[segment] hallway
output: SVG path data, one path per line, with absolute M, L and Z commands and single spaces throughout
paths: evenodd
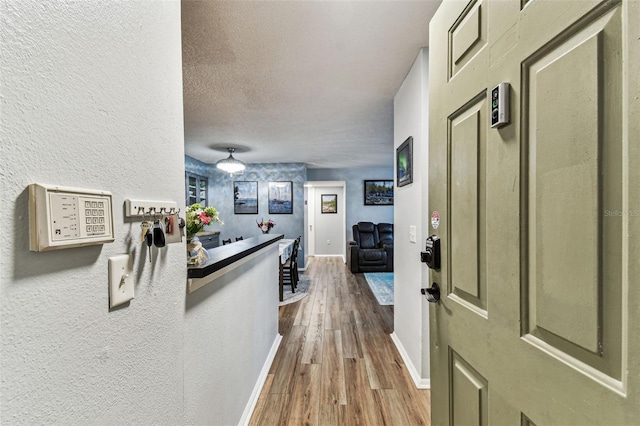
M 389 335 L 393 330 L 393 306 L 379 306 L 361 273 L 354 276 L 338 258 L 314 258 L 306 272 L 314 282 L 309 295 L 301 301 L 280 308 L 279 330 L 283 338 L 251 420 L 251 425 L 304 425 L 430 425 L 430 391 L 416 389 L 402 360 Z

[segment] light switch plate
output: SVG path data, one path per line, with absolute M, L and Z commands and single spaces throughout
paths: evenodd
M 112 257 L 110 257 L 108 262 L 109 268 L 109 306 L 112 308 L 127 302 L 134 298 L 134 286 L 132 260 L 130 255 L 125 254 Z
M 412 243 L 416 243 L 416 226 L 412 225 L 410 225 L 409 234 L 409 241 Z

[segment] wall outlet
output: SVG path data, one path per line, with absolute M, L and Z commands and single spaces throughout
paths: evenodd
M 327 245 L 330 245 L 331 244 L 331 240 L 327 240 Z

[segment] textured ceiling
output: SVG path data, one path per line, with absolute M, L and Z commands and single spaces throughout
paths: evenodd
M 207 163 L 212 163 L 227 156 L 218 149 L 228 146 L 239 148 L 236 157 L 250 163 L 301 162 L 312 168 L 393 166 L 393 98 L 421 48 L 428 45 L 428 24 L 440 1 L 198 1 L 182 0 L 185 144 L 185 154 Z

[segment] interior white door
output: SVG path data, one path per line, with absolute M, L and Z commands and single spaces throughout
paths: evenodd
M 346 181 L 307 181 L 305 185 L 308 195 L 308 214 L 309 222 L 305 232 L 308 236 L 309 246 L 309 256 L 340 256 L 346 260 Z M 323 206 L 323 200 L 335 200 L 335 206 Z
M 640 1 L 470 0 L 444 1 L 430 25 L 430 139 L 429 210 L 440 213 L 439 227 L 430 229 L 441 238 L 441 269 L 431 271 L 431 281 L 441 285 L 441 299 L 430 311 L 432 407 L 433 425 L 588 425 L 637 425 L 640 421 L 640 148 Z M 504 81 L 509 84 L 511 122 L 501 128 L 491 128 L 492 88 Z

